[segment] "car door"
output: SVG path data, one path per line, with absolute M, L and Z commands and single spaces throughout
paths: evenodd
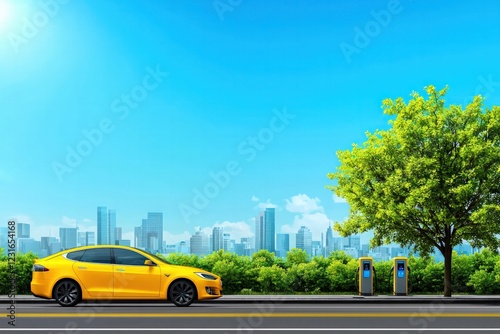
M 150 266 L 143 264 L 148 258 L 137 252 L 127 249 L 113 248 L 114 258 L 113 272 L 114 282 L 114 297 L 160 297 L 161 272 L 160 267 L 156 265 Z
M 78 262 L 73 264 L 73 269 L 85 288 L 92 297 L 101 298 L 108 298 L 113 296 L 113 271 L 111 248 L 96 248 L 94 249 L 87 249 Z

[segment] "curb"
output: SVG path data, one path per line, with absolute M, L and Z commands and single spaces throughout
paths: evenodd
M 326 295 L 314 296 L 273 295 L 244 296 L 236 295 L 227 295 L 218 299 L 201 301 L 198 303 L 228 303 L 232 304 L 241 303 L 295 303 L 307 304 L 318 303 L 343 303 L 347 304 L 358 303 L 413 303 L 417 304 L 428 303 L 434 303 L 451 304 L 455 303 L 468 304 L 500 304 L 500 295 L 496 296 L 457 296 L 453 297 L 433 296 L 390 296 L 386 295 L 378 296 L 357 296 L 353 295 L 331 296 Z M 13 299 L 6 296 L 0 296 L 0 304 L 20 304 L 55 303 L 55 301 L 26 295 L 17 296 Z M 164 301 L 132 300 L 118 300 L 116 301 L 105 301 L 106 304 L 135 303 L 164 303 Z M 83 303 L 99 303 L 99 301 L 89 301 Z

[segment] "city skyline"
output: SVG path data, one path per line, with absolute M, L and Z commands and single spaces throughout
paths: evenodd
M 297 233 L 284 234 L 280 233 L 273 235 L 276 245 L 275 249 L 270 250 L 262 243 L 256 242 L 255 238 L 249 237 L 244 237 L 239 240 L 232 239 L 230 233 L 225 233 L 223 227 L 213 227 L 210 236 L 199 229 L 186 241 L 182 241 L 176 244 L 169 244 L 165 241 L 159 246 L 158 232 L 162 227 L 162 220 L 163 214 L 159 212 L 152 213 L 148 212 L 148 218 L 143 220 L 143 225 L 134 229 L 140 233 L 134 236 L 134 241 L 121 239 L 121 227 L 115 227 L 117 239 L 111 244 L 138 247 L 152 253 L 168 254 L 173 253 L 193 254 L 199 256 L 205 256 L 217 251 L 222 250 L 235 253 L 242 256 L 250 256 L 260 250 L 266 250 L 272 252 L 278 257 L 285 258 L 289 250 L 296 248 L 304 250 L 309 257 L 320 256 L 329 256 L 330 252 L 341 251 L 354 258 L 365 256 L 371 256 L 375 261 L 386 260 L 396 256 L 408 256 L 414 253 L 411 247 L 404 247 L 394 244 L 378 246 L 373 248 L 366 243 L 361 243 L 361 235 L 353 235 L 345 237 L 333 237 L 331 225 L 321 236 L 321 240 L 313 240 L 311 231 L 305 226 L 301 226 Z M 33 252 L 40 257 L 48 256 L 60 251 L 80 246 L 103 245 L 110 243 L 95 242 L 95 232 L 79 232 L 78 227 L 70 228 L 59 227 L 59 238 L 45 236 L 36 241 L 30 234 L 30 225 L 25 223 L 18 223 L 17 251 L 24 253 Z M 471 254 L 478 250 L 465 243 L 453 248 L 459 254 Z M 6 227 L 0 227 L 0 248 L 7 249 Z M 436 248 L 433 257 L 438 261 L 443 261 L 443 256 Z M 105 207 L 98 207 L 97 213 L 105 212 L 109 213 Z M 265 210 L 273 216 L 269 219 L 274 222 L 273 210 Z M 259 217 L 266 217 L 266 212 L 260 212 Z M 256 218 L 256 223 L 260 221 Z M 419 256 L 418 252 L 414 255 Z
M 115 231 L 103 215 L 99 220 L 107 227 L 107 236 L 97 231 L 96 207 L 101 205 L 116 211 L 116 225 L 122 227 L 122 239 L 134 241 L 147 212 L 163 212 L 164 231 L 161 236 L 170 245 L 190 238 L 200 227 L 206 234 L 218 225 L 237 239 L 253 235 L 256 216 L 267 208 L 275 208 L 275 233 L 295 233 L 304 225 L 310 229 L 314 240 L 319 240 L 332 221 L 342 221 L 349 215 L 349 205 L 324 187 L 333 183 L 326 176 L 340 165 L 335 153 L 366 141 L 365 133 L 388 128 L 391 115 L 384 115 L 380 105 L 385 98 L 410 100 L 412 91 L 422 93 L 429 84 L 439 89 L 449 85 L 446 104 L 467 105 L 476 94 L 485 96 L 485 106 L 500 105 L 500 75 L 497 56 L 500 52 L 497 1 L 485 0 L 480 6 L 472 2 L 364 1 L 245 1 L 223 13 L 214 9 L 212 1 L 66 1 L 55 8 L 36 0 L 0 0 L 7 5 L 0 31 L 0 135 L 0 204 L 0 226 L 13 219 L 30 225 L 33 237 L 59 237 L 59 228 L 74 228 L 95 233 L 95 238 L 112 238 Z M 41 17 L 48 17 L 43 27 L 29 28 Z M 371 234 L 361 236 L 367 242 Z

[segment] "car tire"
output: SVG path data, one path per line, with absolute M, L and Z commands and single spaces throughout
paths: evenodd
M 192 304 L 197 298 L 197 294 L 195 285 L 191 282 L 187 280 L 179 280 L 174 282 L 170 285 L 168 294 L 169 300 L 173 302 L 177 306 L 182 307 L 186 307 Z
M 53 294 L 54 298 L 61 306 L 65 307 L 69 307 L 74 306 L 80 302 L 82 297 L 81 287 L 75 282 L 71 280 L 62 280 L 55 285 Z

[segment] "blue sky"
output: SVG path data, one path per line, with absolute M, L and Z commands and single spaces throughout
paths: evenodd
M 335 152 L 364 141 L 365 132 L 388 127 L 380 106 L 384 98 L 408 97 L 413 90 L 423 92 L 424 85 L 449 86 L 448 103 L 465 104 L 477 93 L 487 96 L 487 105 L 500 104 L 500 6 L 497 1 L 468 2 L 444 1 L 279 1 L 251 0 L 166 1 L 0 0 L 0 218 L 32 223 L 33 236 L 58 235 L 58 227 L 79 224 L 81 230 L 95 230 L 97 206 L 108 206 L 117 210 L 117 223 L 128 237 L 149 211 L 163 211 L 166 239 L 170 244 L 185 239 L 199 227 L 223 226 L 237 238 L 253 232 L 253 217 L 265 206 L 277 206 L 277 232 L 296 232 L 301 225 L 309 226 L 317 240 L 330 221 L 343 220 L 348 214 L 348 204 L 334 200 L 325 185 L 332 183 L 325 175 L 338 165 Z

